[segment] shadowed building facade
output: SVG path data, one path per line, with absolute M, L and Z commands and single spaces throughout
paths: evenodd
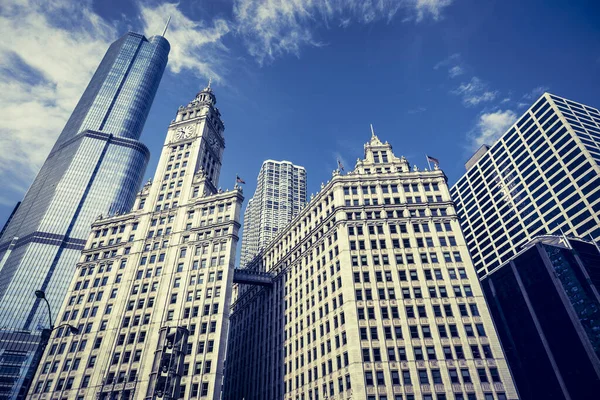
M 138 141 L 166 65 L 170 46 L 163 36 L 154 36 L 148 39 L 137 33 L 129 33 L 112 43 L 22 202 L 3 231 L 0 241 L 0 366 L 7 366 L 0 369 L 0 399 L 18 395 L 15 389 L 27 383 L 27 369 L 35 357 L 40 330 L 50 325 L 45 304 L 34 296 L 34 290 L 44 290 L 52 310 L 57 311 L 66 293 L 81 251 L 84 247 L 91 224 L 98 215 L 117 214 L 130 210 L 140 186 L 149 156 L 148 148 Z
M 556 400 L 597 398 L 600 390 L 600 250 L 594 243 L 558 236 L 541 236 L 531 241 L 516 256 L 484 276 L 481 281 L 488 303 L 520 395 L 522 400 L 552 399 Z
M 51 337 L 31 387 L 30 398 L 91 399 L 220 399 L 225 358 L 235 257 L 243 196 L 239 186 L 230 191 L 221 191 L 218 187 L 222 156 L 225 147 L 224 128 L 211 86 L 198 93 L 190 103 L 178 109 L 176 118 L 169 126 L 153 181 L 146 184 L 138 195 L 131 212 L 99 219 L 94 222 L 59 314 L 60 322 L 68 322 L 80 328 L 80 335 L 70 335 L 61 328 Z
M 518 399 L 517 393 L 464 241 L 444 173 L 438 169 L 421 171 L 411 167 L 406 159 L 395 157 L 391 146 L 374 136 L 364 147 L 365 155 L 346 176 L 334 171 L 333 176 L 297 215 L 243 271 L 255 271 L 255 285 L 237 284 L 234 291 L 223 398 L 230 400 L 334 400 L 349 399 L 382 400 L 494 400 Z

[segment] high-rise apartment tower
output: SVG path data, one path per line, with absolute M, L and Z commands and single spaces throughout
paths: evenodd
M 8 367 L 0 369 L 0 398 L 14 396 L 16 387 L 26 387 L 27 371 L 33 360 L 39 337 L 39 330 L 53 324 L 48 319 L 46 305 L 33 294 L 37 290 L 44 290 L 52 310 L 57 311 L 66 293 L 82 249 L 85 245 L 91 224 L 98 215 L 117 214 L 130 210 L 140 186 L 149 156 L 148 148 L 138 141 L 166 65 L 170 46 L 163 36 L 154 36 L 148 39 L 137 33 L 129 33 L 112 43 L 38 174 L 0 238 L 0 350 L 0 365 Z
M 257 187 L 253 197 L 249 201 L 245 211 L 240 263 L 242 267 L 249 263 L 273 238 L 277 236 L 279 230 L 285 227 L 299 212 L 306 202 L 306 172 L 304 167 L 295 165 L 288 161 L 265 160 L 262 165 L 257 180 Z
M 466 246 L 443 172 L 436 168 L 430 171 L 411 168 L 407 159 L 395 157 L 391 146 L 373 135 L 356 167 L 344 176 L 335 170 L 332 178 L 299 213 L 245 269 L 272 278 L 260 286 L 240 285 L 232 310 L 224 394 L 227 400 L 320 400 L 329 399 L 402 400 L 504 400 L 518 397 Z
M 224 146 L 223 125 L 211 86 L 199 92 L 187 106 L 179 108 L 176 119 L 169 126 L 165 142 L 153 181 L 145 185 L 137 197 L 133 211 L 95 220 L 59 315 L 59 323 L 69 323 L 79 328 L 80 335 L 69 335 L 67 329 L 58 329 L 50 339 L 31 388 L 30 398 L 91 399 L 220 399 L 228 328 L 228 320 L 242 198 L 241 189 L 223 191 L 217 188 Z
M 595 240 L 600 240 L 600 111 L 596 109 L 545 92 L 518 120 L 509 130 L 490 147 L 485 145 L 467 164 L 468 170 L 451 189 L 467 244 L 477 272 L 480 277 L 517 254 L 525 243 L 541 234 L 567 234 L 580 237 L 591 237 Z

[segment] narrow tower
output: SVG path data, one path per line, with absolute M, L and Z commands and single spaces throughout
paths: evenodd
M 249 201 L 244 216 L 244 227 L 240 262 L 242 267 L 249 263 L 258 252 L 268 244 L 300 211 L 306 202 L 306 172 L 304 167 L 295 165 L 288 161 L 265 160 L 262 165 L 257 180 L 257 187 L 253 197 Z

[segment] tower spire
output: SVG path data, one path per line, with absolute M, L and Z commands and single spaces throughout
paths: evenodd
M 170 23 L 171 17 L 172 16 L 169 16 L 163 31 L 162 36 L 164 37 L 166 33 Z
M 372 136 L 373 139 L 375 136 L 374 129 L 372 124 L 370 124 L 370 125 Z

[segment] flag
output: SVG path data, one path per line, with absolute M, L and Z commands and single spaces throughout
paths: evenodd
M 240 175 L 236 175 L 236 183 L 244 184 L 246 183 L 243 179 L 238 176 Z
M 343 165 L 339 159 L 337 160 L 338 166 L 338 168 L 342 171 L 344 171 L 344 169 Z
M 438 159 L 430 156 L 426 155 L 427 159 L 429 162 L 433 162 L 434 164 L 439 166 L 439 164 L 440 164 Z

